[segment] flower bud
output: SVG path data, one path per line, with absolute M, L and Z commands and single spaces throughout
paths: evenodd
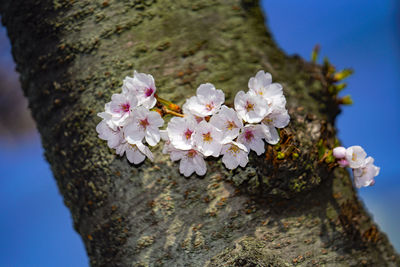
M 349 162 L 345 159 L 340 159 L 338 162 L 339 166 L 343 168 L 349 166 Z
M 345 157 L 346 153 L 346 148 L 342 147 L 337 147 L 333 149 L 333 156 L 338 159 L 341 159 Z

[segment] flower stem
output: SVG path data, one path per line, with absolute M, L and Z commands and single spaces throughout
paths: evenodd
M 179 113 L 181 112 L 181 108 L 177 105 L 169 101 L 159 97 L 160 96 L 156 95 L 155 96 L 158 102 L 167 107 L 170 111 L 174 111 Z
M 184 117 L 184 115 L 180 113 L 173 111 L 169 109 L 165 106 L 163 106 L 162 109 L 165 114 L 170 114 L 174 116 L 183 117 Z

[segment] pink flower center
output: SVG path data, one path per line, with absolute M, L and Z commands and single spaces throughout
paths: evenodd
M 147 119 L 147 118 L 144 119 L 139 121 L 140 125 L 144 128 L 146 128 L 149 124 L 148 120 Z
M 202 117 L 194 116 L 197 123 L 199 123 L 204 119 Z
M 130 104 L 128 103 L 124 103 L 126 104 L 121 104 L 121 110 L 126 113 L 127 112 L 131 111 L 130 110 Z
M 186 139 L 189 140 L 190 139 L 193 132 L 194 131 L 192 131 L 189 129 L 187 129 L 184 133 Z
M 250 142 L 254 137 L 254 136 L 253 132 L 248 130 L 247 132 L 246 130 L 244 136 L 247 142 Z
M 190 158 L 194 158 L 197 154 L 197 153 L 198 152 L 193 149 L 192 149 L 187 152 L 187 156 Z
M 154 91 L 154 89 L 150 88 L 146 88 L 145 92 L 145 96 L 148 97 L 152 95 Z

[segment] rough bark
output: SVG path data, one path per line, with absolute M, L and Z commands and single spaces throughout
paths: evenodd
M 7 27 L 23 88 L 42 138 L 45 153 L 64 199 L 71 212 L 76 230 L 81 234 L 92 266 L 229 266 L 342 265 L 399 266 L 400 260 L 384 234 L 379 231 L 358 200 L 347 171 L 331 167 L 319 160 L 318 149 L 333 147 L 336 141 L 334 123 L 339 110 L 335 96 L 329 93 L 330 81 L 325 78 L 323 68 L 306 62 L 297 56 L 289 57 L 278 48 L 264 25 L 264 19 L 257 2 L 253 0 L 154 1 L 150 0 L 120 1 L 3 0 L 0 7 L 3 22 Z M 100 120 L 97 116 L 113 93 L 119 92 L 123 78 L 135 70 L 154 74 L 159 95 L 181 104 L 201 83 L 210 82 L 223 89 L 230 103 L 237 90 L 246 90 L 248 80 L 260 68 L 272 73 L 274 80 L 283 84 L 292 120 L 289 127 L 281 133 L 282 141 L 277 147 L 267 146 L 265 155 L 258 157 L 252 154 L 247 168 L 229 172 L 216 160 L 207 160 L 208 170 L 206 177 L 191 176 L 188 180 L 179 174 L 178 165 L 160 153 L 160 145 L 155 150 L 155 163 L 147 161 L 139 166 L 130 165 L 125 158 L 117 157 L 96 134 L 95 127 Z M 286 152 L 284 160 L 276 158 L 279 151 Z M 297 147 L 299 159 L 291 154 Z

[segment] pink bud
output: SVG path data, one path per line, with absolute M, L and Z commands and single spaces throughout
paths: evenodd
M 345 157 L 346 153 L 346 148 L 342 147 L 337 147 L 333 149 L 333 156 L 336 158 L 341 159 Z
M 339 166 L 343 168 L 348 166 L 349 164 L 349 162 L 345 159 L 340 159 L 338 162 L 339 165 L 341 165 Z

